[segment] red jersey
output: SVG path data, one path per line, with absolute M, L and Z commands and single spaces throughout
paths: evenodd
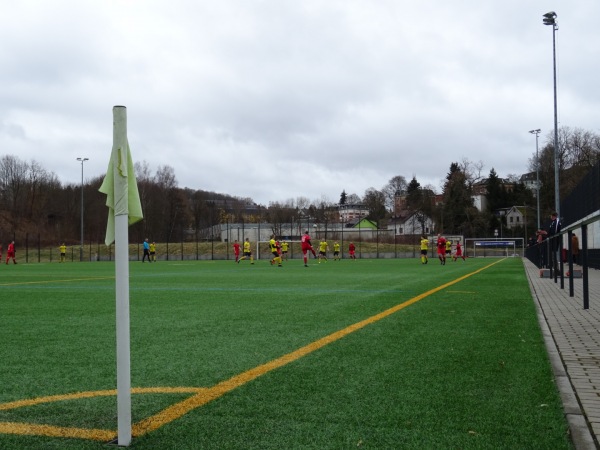
M 9 254 L 14 254 L 15 250 L 14 245 L 15 244 L 11 243 L 8 245 L 7 252 Z
M 440 236 L 437 241 L 437 253 L 440 254 L 445 254 L 446 240 L 445 238 Z
M 234 250 L 234 254 L 237 255 L 239 255 L 240 251 L 240 247 L 239 243 L 234 243 L 233 246 Z
M 462 251 L 461 244 L 458 242 L 457 241 L 456 248 L 456 256 L 462 256 Z
M 349 246 L 349 252 L 355 252 L 355 246 L 352 242 Z
M 302 250 L 307 250 L 312 248 L 310 236 L 308 234 L 304 234 L 301 239 L 301 246 Z

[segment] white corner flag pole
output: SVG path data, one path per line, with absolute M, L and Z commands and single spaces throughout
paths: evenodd
M 116 105 L 113 109 L 113 146 L 107 174 L 99 190 L 107 195 L 106 205 L 110 208 L 105 242 L 107 246 L 115 242 L 116 306 L 117 371 L 118 446 L 129 446 L 132 440 L 131 399 L 130 339 L 129 276 L 129 245 L 128 226 L 143 218 L 137 185 L 128 143 L 126 107 Z
M 117 349 L 117 398 L 118 420 L 118 446 L 128 446 L 131 442 L 132 437 L 131 428 L 131 381 L 130 358 L 130 331 L 129 296 L 129 262 L 128 211 L 124 214 L 119 214 L 115 210 L 115 263 L 116 285 L 116 327 Z M 128 161 L 127 125 L 126 108 L 115 106 L 113 110 L 114 127 L 113 132 L 113 147 L 122 149 L 121 157 L 123 161 Z M 118 171 L 116 161 L 113 170 Z M 115 178 L 115 185 L 118 183 Z M 120 175 L 115 173 L 115 177 Z

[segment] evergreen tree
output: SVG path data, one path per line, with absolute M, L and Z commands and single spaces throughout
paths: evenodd
M 508 206 L 503 204 L 503 187 L 501 181 L 496 172 L 494 168 L 492 168 L 488 177 L 486 185 L 486 190 L 487 210 L 493 213 L 493 212 L 499 208 Z
M 466 174 L 462 171 L 457 163 L 452 163 L 445 182 L 443 194 L 444 201 L 441 207 L 439 227 L 441 231 L 447 234 L 461 234 L 465 236 L 471 236 L 478 232 L 481 227 L 477 209 L 473 206 L 473 201 L 471 197 L 471 189 L 468 183 Z
M 346 190 L 343 190 L 340 196 L 339 205 L 345 205 L 347 200 L 347 195 L 345 191 Z
M 423 195 L 420 184 L 414 175 L 407 187 L 407 205 L 408 209 L 412 211 L 419 210 L 422 205 L 422 199 Z

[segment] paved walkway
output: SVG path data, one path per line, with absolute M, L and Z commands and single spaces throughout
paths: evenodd
M 572 439 L 577 449 L 600 449 L 600 271 L 591 269 L 588 274 L 589 286 L 589 309 L 583 309 L 583 287 L 582 278 L 574 279 L 574 297 L 569 297 L 569 280 L 565 278 L 564 289 L 560 289 L 560 279 L 555 283 L 553 279 L 540 278 L 539 269 L 525 257 L 523 260 L 533 296 L 536 301 L 539 322 L 542 330 L 570 428 Z

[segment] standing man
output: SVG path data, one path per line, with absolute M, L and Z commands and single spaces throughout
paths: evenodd
M 8 264 L 10 259 L 12 258 L 14 264 L 17 264 L 15 257 L 16 252 L 15 249 L 15 244 L 14 240 L 8 245 L 7 252 L 6 264 Z
M 438 234 L 437 243 L 437 254 L 441 265 L 445 265 L 446 259 L 446 239 L 440 234 Z
M 556 211 L 551 214 L 551 221 L 548 232 L 548 238 L 552 240 L 550 242 L 551 262 L 551 266 L 552 270 L 557 271 L 558 269 L 558 254 L 560 247 L 560 241 L 562 238 L 558 236 L 561 230 L 561 224 Z
M 321 259 L 324 259 L 327 263 L 328 259 L 326 256 L 326 253 L 328 249 L 328 244 L 324 238 L 320 243 L 319 246 L 319 255 L 318 260 L 319 258 L 319 265 L 321 261 Z
M 59 246 L 60 258 L 60 263 L 61 263 L 65 262 L 66 258 L 66 247 L 65 243 L 61 243 L 63 244 Z
M 146 238 L 143 243 L 143 257 L 142 262 L 144 263 L 146 258 L 148 258 L 148 261 L 151 262 L 150 255 L 150 250 L 148 240 L 148 238 Z
M 578 238 L 575 233 L 572 233 L 572 238 L 571 243 L 573 264 L 577 264 L 578 257 L 580 248 L 579 246 L 579 242 Z
M 429 242 L 425 235 L 421 236 L 420 244 L 420 248 L 421 260 L 422 264 L 427 264 L 428 262 L 428 255 L 427 257 L 428 252 L 428 248 Z
M 234 240 L 233 249 L 234 250 L 235 262 L 237 262 L 239 261 L 240 253 L 240 246 L 238 240 Z
M 315 258 L 317 258 L 317 256 L 312 246 L 311 241 L 310 235 L 308 234 L 308 230 L 306 230 L 304 235 L 302 236 L 301 241 L 301 247 L 303 255 L 304 265 L 306 267 L 308 267 L 307 260 L 307 254 L 308 250 L 310 250 Z
M 349 255 L 350 259 L 355 260 L 356 260 L 355 249 L 356 251 L 355 244 L 352 242 L 350 242 L 349 247 Z
M 237 264 L 241 262 L 239 261 L 249 258 L 251 262 L 251 264 L 254 264 L 251 249 L 251 245 L 249 239 L 250 238 L 246 238 L 243 244 L 243 256 L 237 260 Z
M 333 246 L 334 254 L 334 261 L 339 261 L 340 259 L 340 244 L 336 241 L 335 241 Z
M 155 242 L 151 242 L 149 248 L 150 257 L 152 262 L 156 262 L 156 246 Z
M 543 244 L 547 236 L 547 231 L 541 229 L 536 231 L 540 265 L 539 268 L 546 268 L 548 263 L 547 246 Z

